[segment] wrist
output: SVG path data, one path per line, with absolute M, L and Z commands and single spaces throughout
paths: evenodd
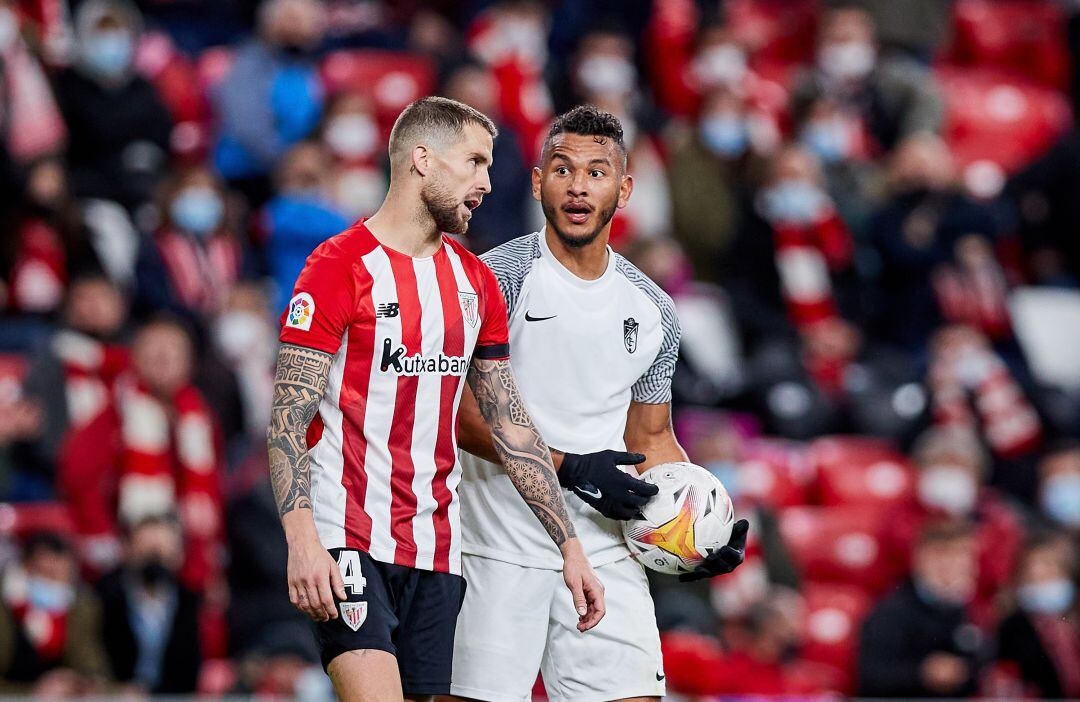
M 559 484 L 564 488 L 569 489 L 578 484 L 580 476 L 580 465 L 579 463 L 580 455 L 567 452 L 560 452 L 560 458 L 556 468 L 557 476 Z M 552 452 L 553 462 L 555 461 L 555 451 Z
M 584 552 L 579 539 L 575 536 L 565 540 L 559 547 L 564 561 L 574 558 L 584 558 Z
M 285 532 L 286 542 L 290 546 L 296 543 L 318 540 L 318 536 L 313 517 L 312 510 L 308 508 L 298 508 L 287 513 L 280 518 Z

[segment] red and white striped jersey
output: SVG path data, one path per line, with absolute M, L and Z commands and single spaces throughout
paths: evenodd
M 352 548 L 368 552 L 375 560 L 429 570 L 460 573 L 460 537 L 457 490 L 461 469 L 457 459 L 456 413 L 471 357 L 496 360 L 509 358 L 506 306 L 493 273 L 475 256 L 445 236 L 440 251 L 425 259 L 414 258 L 381 245 L 361 221 L 319 246 L 307 260 L 282 319 L 281 342 L 333 353 L 328 388 L 307 436 L 311 466 L 311 493 L 316 527 L 325 548 Z

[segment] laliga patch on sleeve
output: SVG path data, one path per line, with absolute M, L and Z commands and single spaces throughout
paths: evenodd
M 311 296 L 307 293 L 299 293 L 292 298 L 289 304 L 289 308 L 285 326 L 307 331 L 310 329 L 315 310 L 315 304 Z

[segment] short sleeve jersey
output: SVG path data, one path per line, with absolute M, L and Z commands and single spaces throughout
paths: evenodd
M 438 252 L 428 258 L 414 258 L 381 245 L 362 221 L 320 245 L 307 260 L 281 321 L 280 342 L 332 354 L 328 387 L 308 434 L 314 518 L 320 538 L 326 548 L 356 548 L 378 561 L 443 572 L 460 573 L 460 534 L 456 488 L 460 475 L 455 428 L 459 401 L 471 358 L 501 360 L 509 358 L 506 306 L 493 273 L 474 255 L 446 236 Z

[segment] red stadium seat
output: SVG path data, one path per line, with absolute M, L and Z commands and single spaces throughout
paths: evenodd
M 875 439 L 856 437 L 827 437 L 811 442 L 808 453 L 817 475 L 817 501 L 824 505 L 859 505 L 871 507 L 883 507 L 907 501 L 913 493 L 915 482 L 915 470 L 905 456 L 897 451 L 887 442 Z
M 742 497 L 775 508 L 780 508 L 807 504 L 814 476 L 812 467 L 807 459 L 804 445 L 797 442 L 774 439 L 757 439 L 747 443 L 743 458 L 739 465 L 739 483 Z
M 18 539 L 37 531 L 50 531 L 66 536 L 74 535 L 74 524 L 67 506 L 59 502 L 40 502 L 36 503 L 14 504 L 0 503 L 0 534 L 12 538 Z
M 992 67 L 1007 70 L 1019 76 L 1056 88 L 1065 89 L 1071 73 L 1067 48 L 1064 11 L 1059 3 L 1042 0 L 958 0 L 954 12 L 954 28 L 952 44 L 946 54 L 948 62 L 956 65 Z
M 401 110 L 411 102 L 434 91 L 436 84 L 436 73 L 434 64 L 427 58 L 409 53 L 365 49 L 336 51 L 328 55 L 323 61 L 322 68 L 323 79 L 329 92 L 358 91 L 370 97 L 375 105 L 377 114 L 387 132 Z
M 1013 77 L 996 69 L 964 69 L 941 67 L 935 71 L 947 104 L 945 137 L 958 163 L 963 167 L 983 160 L 994 162 L 1008 172 L 1013 172 L 1044 152 L 1071 124 L 1070 108 L 1064 96 L 1056 91 Z
M 802 660 L 827 666 L 839 672 L 832 682 L 839 687 L 839 692 L 849 694 L 854 691 L 855 673 L 860 626 L 872 606 L 872 599 L 860 589 L 851 585 L 810 583 L 804 588 L 805 608 L 805 619 L 803 625 L 803 641 L 800 654 Z
M 892 582 L 893 574 L 885 566 L 887 557 L 881 534 L 887 514 L 885 510 L 868 509 L 862 506 L 844 506 L 840 507 L 792 507 L 781 512 L 779 525 L 781 534 L 793 558 L 807 580 L 814 582 L 839 583 L 857 586 L 870 593 L 879 593 Z

